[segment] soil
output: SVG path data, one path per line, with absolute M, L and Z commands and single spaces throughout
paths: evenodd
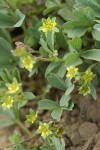
M 62 118 L 61 120 L 64 127 L 65 131 L 63 136 L 66 144 L 66 150 L 100 150 L 100 95 L 99 93 L 100 89 L 97 89 L 98 96 L 96 101 L 93 100 L 90 96 L 84 97 L 75 93 L 71 96 L 74 98 L 75 106 L 75 107 L 72 112 L 65 111 L 62 116 Z M 19 132 L 21 132 L 19 128 L 20 127 L 15 126 L 11 128 L 4 128 L 0 130 L 0 148 L 4 148 L 9 142 L 8 140 L 8 136 L 15 130 L 16 130 Z M 50 112 L 46 111 L 42 111 L 39 113 L 40 119 L 40 120 L 49 121 L 50 119 Z M 33 140 L 31 138 L 31 142 L 34 146 L 38 146 L 38 147 L 43 144 L 43 141 L 41 137 L 37 135 L 35 140 Z M 30 129 L 33 134 L 35 134 L 36 126 L 34 125 L 30 126 L 26 123 L 24 124 Z M 32 104 L 34 108 L 34 110 L 37 106 L 36 102 L 32 102 Z M 26 114 L 27 113 L 27 109 L 21 111 L 23 112 L 21 113 Z M 29 150 L 31 149 L 26 149 Z

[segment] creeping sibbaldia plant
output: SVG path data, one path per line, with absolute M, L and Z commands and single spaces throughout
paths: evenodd
M 15 78 L 14 78 L 12 83 L 6 83 L 6 87 L 8 88 L 8 92 L 11 94 L 13 94 L 19 91 L 21 86 L 21 83 L 18 83 L 17 79 Z
M 89 70 L 87 70 L 83 76 L 84 83 L 85 82 L 91 82 L 94 76 L 94 74 Z
M 28 55 L 29 56 L 26 56 L 21 58 L 23 68 L 25 68 L 29 71 L 31 71 L 35 63 L 36 63 L 35 60 L 34 61 L 32 57 Z
M 40 123 L 38 130 L 39 133 L 41 133 L 41 135 L 44 139 L 50 135 L 51 133 L 50 128 L 49 130 L 49 125 L 46 123 Z
M 55 20 L 57 18 L 54 18 L 50 19 L 52 18 L 48 18 L 46 19 L 42 19 L 42 27 L 41 27 L 38 29 L 44 32 L 47 32 L 51 30 L 54 30 L 57 24 Z
M 4 100 L 3 105 L 2 103 L 2 107 L 6 110 L 6 109 L 10 109 L 13 105 L 13 98 L 11 96 L 7 96 Z
M 37 118 L 37 113 L 35 111 L 31 110 L 30 109 L 30 114 L 26 115 L 27 121 L 28 122 L 30 123 L 34 123 Z
M 68 68 L 67 67 L 67 71 L 68 71 L 66 76 L 69 78 L 71 78 L 75 77 L 75 76 L 78 72 L 78 68 L 72 66 Z
M 84 95 L 85 96 L 90 93 L 90 87 L 87 85 L 82 85 L 79 89 L 79 93 Z

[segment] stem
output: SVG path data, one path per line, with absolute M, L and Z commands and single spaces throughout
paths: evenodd
M 27 35 L 27 29 L 25 24 L 24 22 L 21 26 L 23 30 L 25 35 Z
M 13 42 L 19 41 L 25 37 L 25 35 L 23 33 L 22 35 L 18 35 L 18 36 L 13 38 L 12 41 Z
M 28 138 L 21 141 L 20 144 L 22 144 L 30 140 L 35 138 L 37 135 L 32 135 L 32 136 Z M 10 144 L 5 147 L 7 148 L 12 147 L 14 148 L 16 145 L 14 144 Z M 3 149 L 1 150 L 3 150 L 6 148 Z
M 6 6 L 0 6 L 0 9 L 8 9 L 10 7 Z
M 3 0 L 9 7 L 10 8 L 14 11 L 16 11 L 16 10 L 7 0 Z
M 51 62 L 51 59 L 42 57 L 37 57 L 35 58 L 41 61 Z
M 98 62 L 97 62 L 93 64 L 88 68 L 91 69 L 98 65 L 100 63 Z
M 16 117 L 15 123 L 16 122 L 23 131 L 29 136 L 31 136 L 31 134 L 27 128 L 21 123 L 20 118 L 19 111 L 16 106 L 15 104 L 14 108 L 14 112 Z
M 20 120 L 20 117 L 18 108 L 16 107 L 16 103 L 13 108 L 15 108 L 13 110 L 15 115 L 18 120 Z
M 32 135 L 30 131 L 18 120 L 16 118 L 16 122 L 23 131 L 29 136 L 31 136 Z

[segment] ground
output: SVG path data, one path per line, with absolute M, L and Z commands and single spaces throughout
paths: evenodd
M 72 96 L 74 99 L 75 104 L 75 108 L 70 112 L 66 111 L 63 113 L 61 121 L 62 121 L 65 130 L 64 133 L 64 137 L 66 145 L 66 150 L 100 150 L 100 101 L 99 103 L 100 99 L 99 93 L 100 89 L 97 89 L 98 96 L 97 101 L 94 101 L 90 96 L 84 97 L 76 93 L 75 92 Z M 20 133 L 21 132 L 19 127 L 15 126 L 13 127 L 0 129 L 0 148 L 2 148 L 6 146 L 9 142 L 8 141 L 8 136 L 14 131 L 12 130 L 16 130 Z M 39 115 L 41 120 L 48 121 L 49 121 L 50 117 L 50 112 L 46 111 L 40 111 Z M 37 146 L 42 145 L 43 141 L 41 137 L 37 135 L 35 140 L 33 139 L 32 138 L 30 142 L 35 146 Z M 30 129 L 34 136 L 36 129 L 36 125 L 32 125 L 30 126 L 26 123 L 24 124 Z M 36 108 L 37 106 L 36 102 L 32 102 L 31 105 L 33 105 L 33 108 Z M 26 115 L 27 111 L 27 107 L 22 110 L 23 115 L 25 113 Z M 29 106 L 29 104 L 26 105 Z M 25 138 L 24 136 L 23 138 Z M 29 150 L 28 148 L 27 150 Z

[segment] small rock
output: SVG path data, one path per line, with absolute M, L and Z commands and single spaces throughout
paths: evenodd
M 82 150 L 83 147 L 81 146 L 75 147 L 71 146 L 73 147 L 69 147 L 71 148 L 67 150 Z
M 66 133 L 68 137 L 71 137 L 71 135 L 74 131 L 78 130 L 79 126 L 79 122 L 76 122 L 71 125 L 66 126 Z
M 100 132 L 99 132 L 95 135 L 94 142 L 94 143 L 98 142 L 100 139 Z
M 73 117 L 77 117 L 79 114 L 80 113 L 78 108 L 76 108 L 72 110 L 71 115 Z
M 73 145 L 75 146 L 81 144 L 82 143 L 81 138 L 78 132 L 76 131 L 72 133 L 70 140 L 71 140 Z
M 76 122 L 76 118 L 75 117 L 71 117 L 71 123 L 75 123 Z
M 83 95 L 77 94 L 79 92 L 75 91 L 77 92 L 73 94 L 72 97 L 72 98 L 74 102 L 80 109 L 80 114 L 82 119 L 86 121 L 91 121 L 95 123 L 99 123 L 100 121 L 100 108 L 99 110 L 100 106 L 100 88 L 98 88 L 97 90 L 96 88 L 97 94 L 97 99 L 95 100 L 89 95 L 88 95 L 85 97 L 81 96 Z
M 82 124 L 79 129 L 79 133 L 82 139 L 86 140 L 92 136 L 93 136 L 97 133 L 98 129 L 98 126 L 97 128 L 96 124 L 88 122 L 86 122 Z
M 94 147 L 93 150 L 100 150 L 100 140 L 99 140 Z

